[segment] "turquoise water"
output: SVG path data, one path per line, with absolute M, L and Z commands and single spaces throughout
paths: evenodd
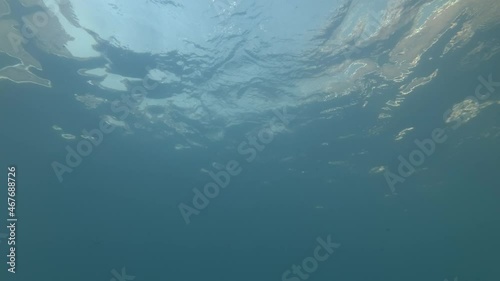
M 11 13 L 0 18 L 21 23 L 11 29 L 0 29 L 2 37 L 22 28 L 22 18 L 36 12 L 60 14 L 20 47 L 42 66 L 41 70 L 31 68 L 31 73 L 52 83 L 48 88 L 23 75 L 25 83 L 13 82 L 20 77 L 0 70 L 0 97 L 0 142 L 1 182 L 7 183 L 7 167 L 16 166 L 16 273 L 9 272 L 9 229 L 0 230 L 1 280 L 270 280 L 416 280 L 499 280 L 500 223 L 498 197 L 500 84 L 497 3 L 483 0 L 484 11 L 470 3 L 433 15 L 442 20 L 429 23 L 418 41 L 407 39 L 446 1 L 346 2 L 222 1 L 213 3 L 161 1 L 129 2 L 57 2 L 64 15 L 53 8 L 57 1 L 29 8 L 10 0 Z M 10 52 L 0 48 L 0 68 L 29 64 L 24 54 Z M 61 24 L 64 16 L 90 35 L 86 37 Z M 7 204 L 1 204 L 2 223 L 9 226 Z M 0 201 L 7 203 L 7 185 L 1 184 Z M 47 44 L 62 39 L 66 52 Z M 68 32 L 74 40 L 53 37 Z M 98 53 L 84 57 L 84 49 Z

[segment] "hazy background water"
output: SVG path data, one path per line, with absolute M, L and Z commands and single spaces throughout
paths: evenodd
M 349 104 L 351 97 L 289 109 L 298 118 L 290 123 L 290 131 L 279 135 L 249 164 L 235 148 L 254 128 L 251 124 L 228 130 L 222 141 L 179 151 L 172 148 L 179 139 L 156 138 L 150 134 L 126 134 L 119 128 L 104 137 L 103 141 L 71 174 L 65 174 L 63 183 L 58 181 L 51 166 L 52 161 L 64 161 L 66 144 L 75 147 L 75 143 L 64 139 L 50 127 L 55 123 L 78 136 L 82 129 L 96 129 L 101 115 L 86 109 L 74 100 L 74 94 L 93 90 L 76 71 L 99 63 L 103 60 L 77 61 L 45 53 L 30 45 L 26 48 L 44 66 L 43 72 L 33 72 L 52 81 L 52 88 L 0 80 L 1 162 L 5 171 L 0 174 L 0 180 L 6 183 L 6 165 L 15 164 L 18 170 L 18 249 L 17 274 L 6 273 L 6 241 L 1 239 L 2 280 L 112 280 L 111 270 L 124 268 L 138 280 L 281 280 L 283 272 L 312 254 L 317 244 L 316 238 L 331 235 L 333 241 L 342 244 L 311 276 L 309 280 L 454 280 L 498 280 L 500 273 L 498 267 L 500 244 L 498 171 L 500 160 L 498 145 L 499 109 L 493 104 L 458 130 L 447 130 L 449 139 L 427 158 L 422 169 L 397 187 L 397 195 L 391 195 L 383 174 L 368 174 L 372 167 L 385 163 L 392 171 L 397 168 L 399 154 L 406 156 L 415 148 L 414 139 L 428 138 L 435 127 L 446 127 L 441 116 L 445 111 L 474 92 L 479 74 L 486 78 L 490 73 L 498 81 L 498 54 L 475 68 L 457 70 L 456 61 L 465 54 L 459 52 L 438 60 L 428 60 L 415 70 L 415 76 L 425 76 L 439 67 L 439 75 L 428 84 L 415 90 L 399 108 L 397 117 L 384 124 L 384 132 L 369 138 L 363 133 L 380 123 L 377 110 L 355 106 L 346 109 L 338 119 L 317 119 L 318 113 L 336 103 Z M 212 179 L 201 168 L 217 172 L 212 163 L 224 164 L 236 159 L 244 170 L 197 216 L 192 216 L 190 225 L 185 225 L 177 204 L 191 202 L 194 187 L 201 188 Z M 127 59 L 126 54 L 113 65 L 123 73 L 131 73 L 139 67 L 134 62 L 119 64 Z M 410 136 L 396 145 L 393 136 L 405 127 L 415 127 Z M 120 50 L 108 45 L 107 54 L 119 56 Z M 398 85 L 389 85 L 384 92 L 398 92 Z M 422 60 L 440 55 L 430 49 Z M 327 164 L 336 160 L 348 160 L 343 166 Z M 382 92 L 380 99 L 374 98 L 373 103 L 386 103 Z M 0 202 L 6 202 L 6 191 L 0 193 Z M 498 33 L 478 35 L 478 37 L 496 37 Z M 6 217 L 6 205 L 2 204 L 2 217 Z M 490 99 L 498 100 L 499 88 Z

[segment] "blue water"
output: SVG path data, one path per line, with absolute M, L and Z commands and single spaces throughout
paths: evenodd
M 238 150 L 238 145 L 256 132 L 255 123 L 273 118 L 272 112 L 250 118 L 247 123 L 227 128 L 222 140 L 210 142 L 203 136 L 212 130 L 181 115 L 175 117 L 195 127 L 200 133 L 189 138 L 204 145 L 182 150 L 174 149 L 185 137 L 177 134 L 161 137 L 154 133 L 164 125 L 151 125 L 150 129 L 128 134 L 122 127 L 104 136 L 103 141 L 59 182 L 52 165 L 55 160 L 64 164 L 67 146 L 75 148 L 79 140 L 67 140 L 51 128 L 55 124 L 77 136 L 84 130 L 97 129 L 102 115 L 109 114 L 109 105 L 91 111 L 74 99 L 73 93 L 93 92 L 114 101 L 119 95 L 93 86 L 77 73 L 78 69 L 100 67 L 103 58 L 80 61 L 49 54 L 32 45 L 25 47 L 43 66 L 43 71 L 32 71 L 53 83 L 51 88 L 0 80 L 0 144 L 1 182 L 5 183 L 9 164 L 17 167 L 17 230 L 16 274 L 7 272 L 8 242 L 0 235 L 0 280 L 112 280 L 124 267 L 130 280 L 244 281 L 249 280 L 306 280 L 295 275 L 295 279 L 283 279 L 282 274 L 312 255 L 320 240 L 330 238 L 341 245 L 309 275 L 307 280 L 386 280 L 482 280 L 499 280 L 500 220 L 498 169 L 500 165 L 498 103 L 485 108 L 473 119 L 455 130 L 443 122 L 443 113 L 473 93 L 478 83 L 477 77 L 492 74 L 494 82 L 500 80 L 498 54 L 472 68 L 459 70 L 459 60 L 469 51 L 474 41 L 497 36 L 498 28 L 485 33 L 478 33 L 465 48 L 439 59 L 445 41 L 426 51 L 412 76 L 426 77 L 438 68 L 440 73 L 429 83 L 414 90 L 389 119 L 377 119 L 387 99 L 399 93 L 399 84 L 390 84 L 375 94 L 365 109 L 356 94 L 290 108 L 288 112 L 296 117 L 250 162 Z M 407 157 L 416 147 L 413 140 L 429 138 L 434 128 L 444 128 L 448 137 L 414 174 L 396 187 L 396 194 L 392 194 L 383 173 L 369 174 L 371 168 L 382 165 L 393 172 L 397 171 L 399 154 Z M 241 169 L 199 215 L 192 215 L 187 225 L 179 209 L 180 202 L 193 206 L 193 188 L 201 189 L 212 180 L 208 172 L 219 173 L 220 166 L 235 160 Z M 181 76 L 186 75 L 168 59 L 153 54 L 135 54 L 104 44 L 100 47 L 112 63 L 113 72 L 126 76 L 144 77 L 144 67 L 160 62 Z M 283 83 L 290 89 L 295 85 L 291 77 L 305 73 L 290 74 L 290 82 L 276 76 L 249 86 L 273 96 L 273 83 Z M 199 83 L 185 86 L 195 89 L 210 80 L 222 66 L 214 65 L 203 70 Z M 333 119 L 322 118 L 321 110 L 352 104 Z M 178 91 L 179 85 L 163 85 L 152 94 L 163 97 Z M 3 187 L 0 196 L 2 220 L 7 218 L 7 190 Z M 406 127 L 416 127 L 402 141 L 394 142 L 395 135 Z M 499 102 L 498 87 L 489 100 Z M 1 66 L 10 65 L 13 61 L 0 57 Z M 397 35 L 379 48 L 390 48 Z M 372 84 L 383 83 L 382 78 L 373 76 Z M 378 134 L 368 133 L 375 128 L 381 128 Z

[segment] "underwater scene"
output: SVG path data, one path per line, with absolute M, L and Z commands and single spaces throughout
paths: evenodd
M 500 4 L 499 0 L 183 0 L 0 0 L 0 281 L 275 281 L 499 281 L 500 277 Z

